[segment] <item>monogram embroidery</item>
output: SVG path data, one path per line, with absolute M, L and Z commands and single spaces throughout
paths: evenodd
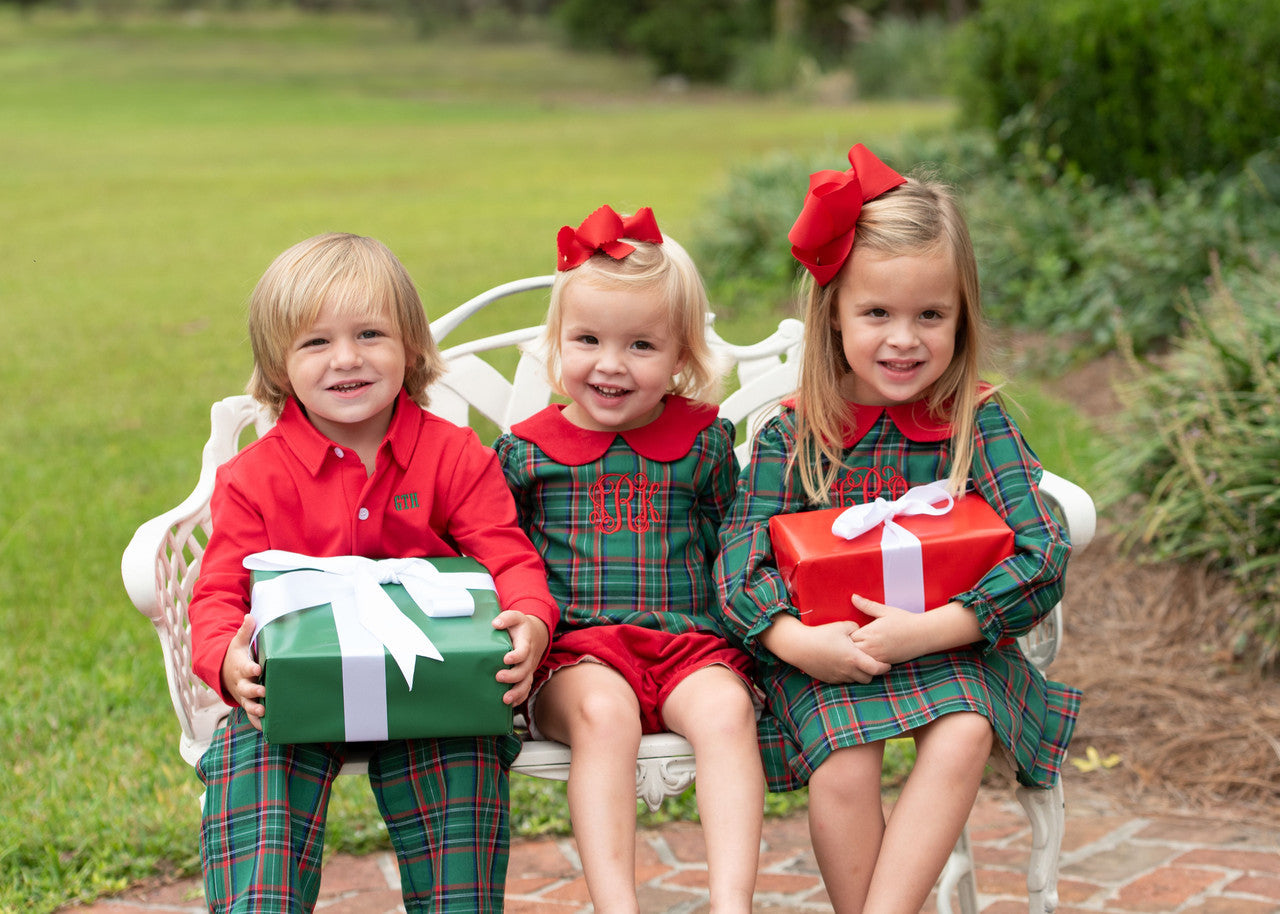
M 906 481 L 894 466 L 864 467 L 855 468 L 837 478 L 831 489 L 833 506 L 841 507 L 872 502 L 878 497 L 894 500 L 902 496 L 909 487 Z
M 641 472 L 633 474 L 606 474 L 591 484 L 587 492 L 593 509 L 589 515 L 589 520 L 598 532 L 613 533 L 625 527 L 634 533 L 646 532 L 659 518 L 652 501 L 659 488 L 659 484 L 650 481 L 646 474 Z

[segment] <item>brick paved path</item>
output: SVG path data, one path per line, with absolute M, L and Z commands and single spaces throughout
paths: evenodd
M 1067 828 L 1064 842 L 1057 914 L 1146 914 L 1280 914 L 1280 819 L 1266 826 L 1165 815 L 1142 817 L 1118 813 L 1104 800 L 1067 782 Z M 1021 914 L 1026 911 L 1025 870 L 1030 827 L 1010 794 L 984 788 L 970 820 L 982 914 Z M 706 870 L 699 827 L 678 823 L 640 834 L 637 871 L 641 911 L 674 914 L 706 914 Z M 515 840 L 509 870 L 506 911 L 510 914 L 586 914 L 590 906 L 572 838 Z M 755 914 L 831 912 L 809 845 L 804 817 L 766 820 Z M 326 865 L 319 911 L 325 914 L 378 914 L 401 911 L 395 862 L 389 853 L 361 857 L 337 856 Z M 198 881 L 188 880 L 162 887 L 140 887 L 90 906 L 66 910 L 78 914 L 197 914 L 204 911 Z

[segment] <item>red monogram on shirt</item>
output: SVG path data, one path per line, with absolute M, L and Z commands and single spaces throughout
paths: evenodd
M 589 519 L 597 531 L 604 533 L 613 533 L 625 528 L 638 533 L 648 530 L 651 525 L 659 519 L 652 501 L 659 488 L 659 484 L 650 481 L 646 474 L 639 472 L 634 474 L 606 474 L 590 485 L 588 493 L 592 508 Z
M 891 466 L 854 468 L 838 477 L 832 487 L 831 493 L 833 506 L 840 507 L 871 502 L 879 496 L 891 500 L 901 497 L 909 487 L 907 482 L 896 468 Z

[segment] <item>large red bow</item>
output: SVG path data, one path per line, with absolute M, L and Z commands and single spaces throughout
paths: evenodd
M 644 207 L 625 219 L 620 216 L 608 205 L 604 205 L 588 216 L 576 230 L 567 225 L 561 228 L 557 237 L 558 257 L 556 270 L 565 271 L 578 267 L 597 252 L 602 252 L 616 260 L 621 260 L 635 250 L 634 246 L 621 240 L 625 238 L 658 244 L 663 241 L 651 208 Z
M 855 226 L 863 204 L 906 182 L 905 178 L 887 166 L 861 144 L 855 144 L 848 155 L 852 167 L 847 171 L 822 170 L 811 175 L 809 189 L 802 209 L 788 235 L 794 257 L 808 269 L 819 286 L 825 286 L 839 272 L 853 247 Z

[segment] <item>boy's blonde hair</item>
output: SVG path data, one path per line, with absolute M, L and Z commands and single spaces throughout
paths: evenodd
M 994 389 L 979 390 L 980 354 L 985 334 L 981 315 L 978 269 L 966 221 L 949 186 L 922 174 L 862 205 L 854 236 L 854 250 L 865 249 L 885 257 L 943 254 L 950 257 L 956 268 L 960 308 L 953 359 L 926 395 L 931 416 L 952 424 L 948 486 L 956 494 L 962 492 L 972 461 L 977 406 L 994 393 Z M 834 322 L 841 276 L 852 258 L 852 251 L 840 273 L 824 286 L 817 286 L 808 274 L 805 278 L 805 340 L 796 400 L 797 446 L 791 465 L 798 465 L 802 485 L 811 502 L 829 504 L 830 490 L 841 468 L 847 409 L 840 387 L 841 380 L 850 370 Z
M 603 252 L 596 252 L 576 268 L 556 273 L 552 287 L 545 334 L 548 379 L 559 394 L 566 395 L 561 381 L 560 336 L 563 320 L 563 297 L 567 288 L 576 283 L 586 283 L 601 290 L 651 291 L 661 299 L 667 311 L 669 331 L 675 336 L 686 358 L 685 366 L 672 380 L 667 392 L 695 399 L 714 400 L 718 395 L 723 370 L 707 342 L 706 336 L 709 308 L 704 283 L 695 265 L 685 249 L 667 235 L 660 244 L 624 239 L 636 249 L 618 261 Z
M 259 281 L 250 299 L 248 327 L 255 363 L 246 391 L 269 408 L 276 418 L 292 394 L 286 366 L 290 346 L 299 334 L 314 322 L 323 305 L 331 301 L 340 315 L 389 315 L 406 350 L 405 390 L 423 408 L 428 404 L 427 388 L 445 368 L 431 332 L 419 295 L 404 266 L 386 246 L 374 239 L 347 233 L 325 233 L 297 243 L 276 257 Z

